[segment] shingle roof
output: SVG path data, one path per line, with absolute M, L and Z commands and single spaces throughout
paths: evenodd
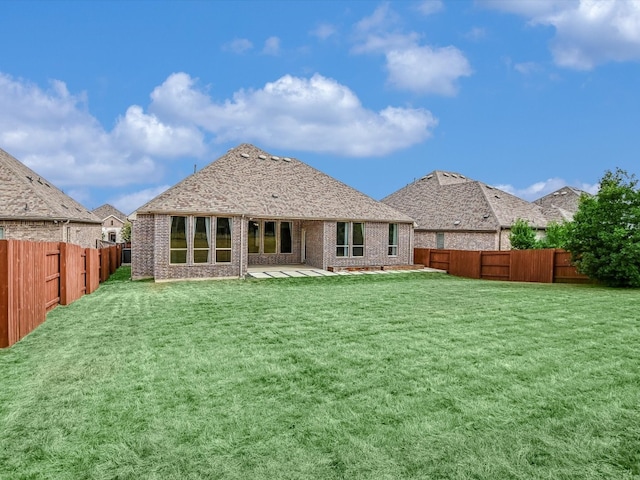
M 544 228 L 547 222 L 540 207 L 503 191 L 453 172 L 434 171 L 429 174 L 386 197 L 381 201 L 415 218 L 418 230 L 453 230 L 476 231 L 495 231 L 500 227 L 509 228 L 517 218 L 527 219 L 534 228 Z
M 80 204 L 23 164 L 4 150 L 0 149 L 0 219 L 39 220 L 53 220 L 64 221 L 69 220 L 87 223 L 101 223 L 100 219 Z
M 383 204 L 294 158 L 274 156 L 250 144 L 242 144 L 142 206 L 134 213 L 174 213 L 240 215 L 244 214 L 258 217 L 271 218 L 345 220 L 363 220 L 389 222 L 412 223 L 413 219 L 387 205 Z
M 112 216 L 122 221 L 125 221 L 127 217 L 125 214 L 109 204 L 105 204 L 97 208 L 92 211 L 96 216 L 104 221 L 104 220 L 110 216 Z
M 588 193 L 579 189 L 572 187 L 564 187 L 539 198 L 533 202 L 540 206 L 548 220 L 559 222 L 572 220 L 574 215 L 578 209 L 580 198 L 583 194 L 588 195 Z

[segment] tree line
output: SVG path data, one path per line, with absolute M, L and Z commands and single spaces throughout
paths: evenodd
M 578 271 L 605 285 L 616 287 L 640 287 L 640 193 L 636 176 L 618 168 L 614 171 L 607 170 L 601 179 L 598 193 L 594 196 L 583 194 L 580 199 L 578 209 L 572 221 L 559 223 L 553 222 L 547 225 L 545 238 L 537 238 L 536 232 L 527 220 L 517 219 L 512 226 L 510 236 L 512 249 L 563 248 L 571 253 L 572 261 Z

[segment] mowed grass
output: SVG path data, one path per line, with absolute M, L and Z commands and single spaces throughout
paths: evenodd
M 36 331 L 11 348 L 0 351 L 0 479 L 411 479 L 542 479 L 639 478 L 640 469 L 640 292 L 581 285 L 548 285 L 474 281 L 437 274 L 419 273 L 323 278 L 165 283 L 130 282 L 125 268 L 107 283 L 69 307 L 57 307 Z

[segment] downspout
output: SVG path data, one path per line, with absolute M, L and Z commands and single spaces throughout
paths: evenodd
M 241 232 L 240 253 L 239 275 L 239 278 L 244 278 L 244 276 L 242 272 L 243 270 L 244 248 L 244 226 L 245 216 L 246 215 L 242 214 L 241 219 Z
M 501 224 L 498 229 L 498 251 L 500 251 L 502 250 L 501 245 L 502 247 L 502 237 L 501 235 L 503 228 Z

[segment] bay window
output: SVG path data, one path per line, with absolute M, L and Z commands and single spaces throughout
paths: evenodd
M 171 216 L 171 223 L 169 247 L 171 264 L 198 264 L 227 263 L 231 262 L 232 240 L 232 219 L 224 217 L 184 216 Z M 214 226 L 215 235 L 212 235 L 212 225 Z

